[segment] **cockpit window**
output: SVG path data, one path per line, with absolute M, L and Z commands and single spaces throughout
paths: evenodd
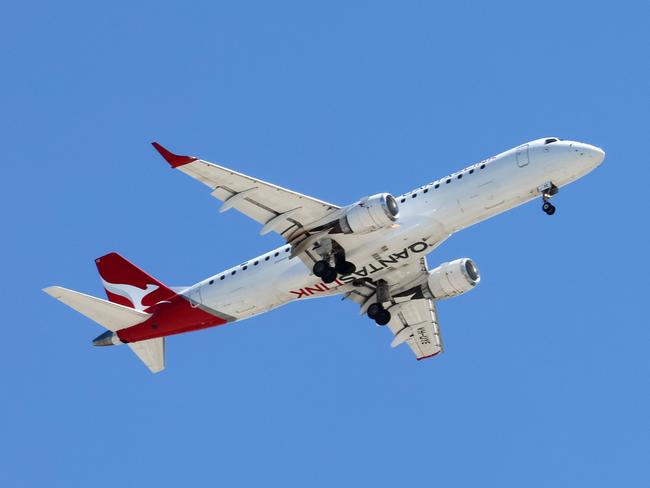
M 549 138 L 545 140 L 545 145 L 548 144 L 553 143 L 559 141 L 559 139 L 557 138 Z

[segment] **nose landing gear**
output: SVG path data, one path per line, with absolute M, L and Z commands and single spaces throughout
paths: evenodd
M 542 206 L 542 210 L 548 215 L 552 215 L 556 212 L 556 207 L 549 202 L 545 200 Z
M 550 182 L 541 187 L 543 201 L 542 210 L 548 215 L 553 215 L 556 211 L 556 207 L 550 203 L 550 198 L 559 192 L 559 188 Z

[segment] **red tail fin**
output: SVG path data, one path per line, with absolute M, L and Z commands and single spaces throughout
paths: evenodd
M 162 301 L 167 300 L 177 294 L 158 281 L 116 253 L 110 253 L 95 260 L 96 264 L 105 288 L 108 299 L 112 302 L 140 310 L 145 310 Z

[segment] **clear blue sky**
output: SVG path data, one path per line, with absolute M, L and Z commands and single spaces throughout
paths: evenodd
M 88 2 L 6 2 L 2 9 L 0 85 L 2 158 L 2 352 L 0 356 L 0 486 L 314 486 L 499 486 L 649 486 L 650 332 L 646 311 L 648 284 L 648 116 L 650 109 L 648 2 L 495 2 Z M 439 305 L 447 353 L 435 359 L 417 363 L 408 349 L 390 350 L 390 333 L 358 315 L 357 307 L 336 298 L 295 304 L 238 324 L 170 338 L 167 349 L 168 370 L 152 376 L 126 348 L 92 348 L 90 342 L 102 329 L 39 291 L 54 283 L 102 297 L 93 259 L 115 249 L 169 285 L 187 285 L 280 244 L 278 236 L 258 237 L 259 226 L 234 212 L 223 214 L 203 186 L 168 168 L 148 144 L 152 140 L 334 203 L 346 205 L 367 194 L 386 191 L 398 194 L 525 141 L 547 135 L 592 142 L 608 151 L 605 165 L 557 195 L 557 215 L 547 218 L 536 201 L 456 235 L 429 257 L 430 265 L 465 255 L 476 259 L 484 280 L 472 293 Z

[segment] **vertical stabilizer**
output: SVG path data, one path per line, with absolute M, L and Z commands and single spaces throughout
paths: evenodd
M 102 280 L 108 298 L 111 302 L 143 311 L 159 302 L 167 300 L 176 295 L 176 293 L 160 282 L 118 254 L 110 253 L 95 260 L 97 268 Z

